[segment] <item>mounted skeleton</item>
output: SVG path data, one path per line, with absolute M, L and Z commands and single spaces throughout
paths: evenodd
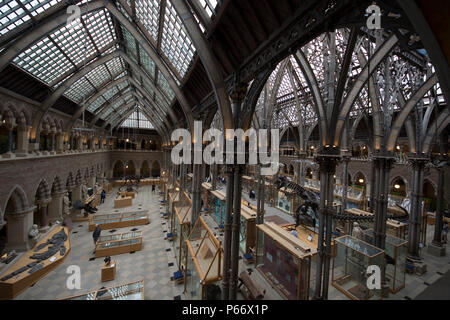
M 284 192 L 288 195 L 293 195 L 298 196 L 304 200 L 302 204 L 298 206 L 294 213 L 294 217 L 296 221 L 296 227 L 301 224 L 313 227 L 315 228 L 316 222 L 319 218 L 320 196 L 316 193 L 308 190 L 289 180 L 284 176 L 279 176 L 275 183 L 277 190 L 284 188 Z M 365 221 L 370 222 L 374 221 L 375 217 L 374 215 L 358 215 L 347 213 L 341 214 L 333 213 L 332 218 L 339 221 Z M 399 215 L 388 215 L 388 219 L 393 219 L 400 220 L 407 219 L 409 216 L 408 211 L 404 208 L 396 204 L 405 214 Z

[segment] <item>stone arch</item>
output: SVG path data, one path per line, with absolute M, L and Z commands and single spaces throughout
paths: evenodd
M 64 189 L 61 178 L 60 178 L 57 174 L 54 179 L 52 184 L 51 191 L 53 193 L 58 192 L 62 192 Z
M 49 199 L 51 194 L 49 186 L 45 178 L 42 178 L 38 184 L 36 188 L 34 193 L 35 197 L 39 200 Z
M 20 185 L 15 185 L 12 189 L 10 193 L 7 198 L 8 199 L 5 203 L 5 206 L 3 210 L 3 215 L 1 220 L 0 221 L 3 220 L 4 216 L 8 214 L 13 214 L 18 213 L 27 209 L 30 207 L 26 194 Z
M 395 192 L 395 193 L 399 193 L 406 197 L 408 194 L 408 180 L 401 175 L 396 175 L 395 177 L 390 180 L 390 185 L 389 183 L 390 189 L 390 193 Z M 396 183 L 397 184 L 401 187 L 399 188 L 395 188 Z
M 140 176 L 144 178 L 146 178 L 150 177 L 151 172 L 150 169 L 149 164 L 147 160 L 144 160 L 141 165 L 140 172 Z
M 75 184 L 75 180 L 73 176 L 72 172 L 69 172 L 68 176 L 66 180 L 66 188 L 69 187 L 74 186 Z
M 135 161 L 131 160 L 128 160 L 125 164 L 125 175 L 128 176 L 132 176 L 136 175 L 136 169 L 137 167 Z
M 152 164 L 151 171 L 152 178 L 153 177 L 157 177 L 161 175 L 161 166 L 158 160 L 154 160 Z
M 124 163 L 120 160 L 116 160 L 113 164 L 113 177 L 116 178 L 123 178 L 125 174 L 125 167 Z

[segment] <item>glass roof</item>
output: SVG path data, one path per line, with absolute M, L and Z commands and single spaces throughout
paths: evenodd
M 88 13 L 82 12 L 82 16 L 69 25 L 63 24 L 47 33 L 13 59 L 13 63 L 50 87 L 54 90 L 76 73 L 81 72 L 82 77 L 74 83 L 64 92 L 64 96 L 81 105 L 113 80 L 123 76 L 129 76 L 129 66 L 119 57 L 112 59 L 84 75 L 82 69 L 100 57 L 118 50 L 121 46 L 125 47 L 126 54 L 142 68 L 153 83 L 162 93 L 164 102 L 154 91 L 151 85 L 142 79 L 135 79 L 143 84 L 151 96 L 145 98 L 157 103 L 170 104 L 175 97 L 175 93 L 153 60 L 127 29 L 117 22 L 120 31 L 119 35 L 112 16 L 105 7 Z M 134 4 L 136 18 L 150 35 L 149 44 L 162 56 L 175 83 L 180 84 L 192 61 L 195 52 L 195 48 L 170 0 L 136 0 Z M 31 27 L 56 10 L 56 6 L 62 0 L 2 0 L 0 4 L 0 36 L 10 33 L 12 39 L 20 34 L 15 29 L 25 23 Z M 102 118 L 106 118 L 116 111 L 108 107 L 115 103 L 114 99 L 118 92 L 131 84 L 122 82 L 120 86 L 114 86 L 84 107 L 91 112 L 103 111 Z M 209 17 L 215 15 L 217 0 L 199 0 L 200 5 Z M 127 12 L 131 12 L 131 1 L 121 3 L 114 1 L 119 10 L 134 24 L 130 16 Z M 75 0 L 74 3 L 83 4 L 88 0 Z M 161 8 L 163 2 L 166 8 Z M 164 16 L 160 17 L 162 11 Z
M 152 124 L 139 108 L 134 112 L 121 124 L 120 128 L 121 127 L 137 128 L 144 129 L 154 129 L 153 125 Z

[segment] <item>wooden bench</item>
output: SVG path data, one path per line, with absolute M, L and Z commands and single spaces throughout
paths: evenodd
M 239 290 L 243 295 L 246 300 L 261 300 L 263 299 L 266 292 L 265 288 L 264 290 L 258 285 L 252 281 L 248 272 L 244 271 L 239 275 L 239 283 L 238 288 Z

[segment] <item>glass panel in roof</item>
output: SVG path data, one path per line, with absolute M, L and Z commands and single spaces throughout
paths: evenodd
M 136 12 L 136 16 L 153 38 L 156 42 L 158 33 L 159 25 L 160 0 L 136 0 L 135 2 Z
M 35 44 L 19 54 L 12 62 L 47 84 L 49 84 L 62 75 L 66 70 L 70 69 L 72 65 L 63 54 L 48 37 L 44 37 Z
M 139 45 L 140 59 L 142 65 L 146 70 L 148 74 L 152 79 L 154 78 L 155 70 L 155 64 L 154 62 L 143 48 L 141 45 Z
M 120 82 L 117 86 L 118 90 L 122 90 L 123 89 L 129 85 L 129 81 L 128 80 Z
M 64 95 L 72 100 L 77 103 L 81 103 L 82 102 L 84 97 L 88 97 L 95 90 L 92 86 L 86 79 L 86 77 L 83 77 L 77 81 L 68 89 L 64 92 Z
M 18 5 L 17 1 L 2 1 L 0 4 L 0 35 L 2 35 L 17 27 L 23 23 L 31 19 L 31 17 Z
M 111 73 L 113 77 L 114 77 L 119 74 L 121 74 L 124 70 L 124 66 L 123 61 L 121 57 L 116 57 L 106 62 L 106 65 Z
M 140 109 L 138 109 L 138 110 L 134 112 L 122 123 L 120 127 L 138 128 L 149 129 L 154 129 L 154 128 L 150 121 Z
M 113 86 L 113 87 L 106 91 L 103 95 L 104 99 L 108 100 L 119 92 L 118 88 L 116 87 L 118 86 Z
M 34 16 L 38 15 L 39 14 L 58 3 L 62 1 L 60 0 L 24 0 L 26 1 L 22 1 L 22 2 L 30 13 Z
M 83 18 L 90 33 L 99 51 L 100 51 L 106 46 L 115 40 L 116 40 L 116 35 L 113 31 L 114 29 L 111 17 L 109 13 L 106 9 L 101 9 L 101 10 L 91 13 L 84 17 Z
M 69 58 L 73 63 L 77 65 L 83 61 L 88 57 L 95 53 L 95 48 L 92 42 L 89 38 L 86 30 L 80 22 L 78 18 L 70 29 L 64 26 L 54 31 L 50 36 L 64 52 Z
M 105 66 L 105 64 L 103 64 L 97 67 L 86 75 L 87 79 L 97 88 L 102 84 L 109 80 L 110 80 L 110 76 Z
M 126 28 L 121 25 L 121 28 L 125 44 L 125 45 L 129 51 L 130 50 L 134 55 L 135 56 L 137 56 L 137 52 L 136 41 L 134 37 L 132 35 Z
M 161 72 L 158 69 L 158 86 L 162 89 L 165 94 L 169 99 L 169 103 L 172 101 L 175 96 L 175 95 L 169 84 Z
M 92 113 L 99 107 L 105 103 L 107 101 L 101 96 L 100 96 L 89 105 L 85 108 Z
M 166 11 L 164 19 L 164 25 L 161 44 L 161 49 L 178 71 L 182 77 L 184 76 L 194 55 L 195 49 L 183 25 L 174 8 L 169 0 L 167 3 Z
M 215 13 L 215 9 L 217 5 L 217 0 L 199 0 L 200 3 L 205 10 L 209 17 L 210 17 Z
M 104 119 L 105 119 L 115 110 L 110 106 L 103 111 L 105 112 L 102 112 L 101 118 Z

